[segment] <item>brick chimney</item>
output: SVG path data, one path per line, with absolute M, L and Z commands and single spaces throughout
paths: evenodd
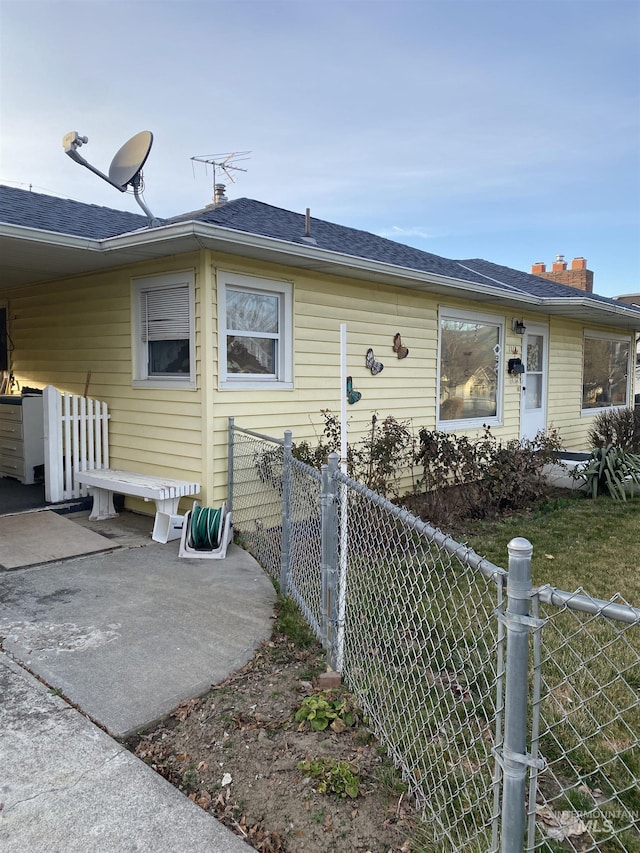
M 547 272 L 545 263 L 537 262 L 532 265 L 531 274 L 551 280 L 589 293 L 593 293 L 593 272 L 587 269 L 587 260 L 582 257 L 577 257 L 572 260 L 570 269 L 567 269 L 567 263 L 562 255 L 557 255 L 552 265 L 552 270 Z

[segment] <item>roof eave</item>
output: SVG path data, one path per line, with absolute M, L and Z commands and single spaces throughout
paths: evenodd
M 636 327 L 640 332 L 640 312 L 637 308 L 621 303 L 616 304 L 602 302 L 587 295 L 575 297 L 545 297 L 544 300 L 545 307 L 548 307 L 549 311 L 560 314 L 571 314 L 575 315 L 575 308 L 582 308 L 591 310 L 595 309 L 606 314 L 628 318 L 635 320 Z
M 18 240 L 31 243 L 92 251 L 101 251 L 101 241 L 42 229 L 38 229 L 15 225 L 8 223 L 0 223 L 0 237 Z
M 367 280 L 450 297 L 472 298 L 477 302 L 499 302 L 507 308 L 522 310 L 528 308 L 552 315 L 587 319 L 591 322 L 611 323 L 629 330 L 640 331 L 640 312 L 621 303 L 619 307 L 583 296 L 564 298 L 534 296 L 511 286 L 500 287 L 488 281 L 480 283 L 386 263 L 321 248 L 193 220 L 189 220 L 118 235 L 101 240 L 96 240 L 8 224 L 0 224 L 0 237 L 34 245 L 41 249 L 48 246 L 73 253 L 74 263 L 68 274 L 89 273 L 123 265 L 206 248 L 211 250 L 304 269 L 313 272 Z M 79 269 L 78 255 L 82 255 L 88 262 Z M 65 275 L 57 269 L 57 276 Z
M 144 244 L 162 243 L 192 236 L 196 244 L 203 248 L 265 260 L 318 272 L 377 281 L 418 290 L 447 293 L 456 290 L 462 298 L 472 293 L 475 298 L 488 301 L 498 300 L 536 307 L 543 303 L 541 299 L 512 288 L 507 292 L 501 287 L 399 266 L 304 244 L 299 245 L 283 239 L 253 234 L 245 231 L 194 221 L 161 226 L 144 233 Z M 103 249 L 110 252 L 141 245 L 141 234 L 127 234 L 110 238 L 103 243 Z

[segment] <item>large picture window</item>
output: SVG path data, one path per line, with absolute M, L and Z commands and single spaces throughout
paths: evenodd
M 219 286 L 218 290 L 220 325 L 220 362 L 221 386 L 226 387 L 263 387 L 267 384 L 283 387 L 291 385 L 292 290 L 290 283 L 231 273 L 219 273 Z
M 194 386 L 194 336 L 193 327 L 194 281 L 192 273 L 186 272 L 134 279 L 133 286 L 134 380 L 134 384 L 154 385 L 164 387 Z
M 583 378 L 582 407 L 584 411 L 614 406 L 629 406 L 629 381 L 631 342 L 629 338 L 617 338 L 587 331 L 584 338 L 583 359 Z
M 439 398 L 438 421 L 442 426 L 470 426 L 499 423 L 501 416 L 501 390 L 503 331 L 503 322 L 500 317 L 447 310 L 441 312 L 439 320 Z

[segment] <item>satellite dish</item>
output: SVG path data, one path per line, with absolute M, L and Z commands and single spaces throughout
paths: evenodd
M 109 178 L 111 182 L 119 186 L 124 187 L 135 181 L 146 161 L 152 146 L 154 136 L 148 131 L 142 131 L 131 138 L 121 147 L 112 160 L 109 170 Z
M 66 154 L 77 163 L 84 166 L 120 191 L 126 192 L 128 185 L 132 186 L 136 200 L 146 214 L 152 225 L 159 224 L 139 195 L 142 176 L 142 168 L 146 161 L 152 145 L 153 139 L 152 133 L 148 131 L 142 131 L 131 138 L 121 147 L 112 160 L 108 176 L 93 166 L 80 155 L 78 148 L 87 143 L 89 139 L 85 136 L 80 136 L 75 130 L 64 135 L 62 143 Z

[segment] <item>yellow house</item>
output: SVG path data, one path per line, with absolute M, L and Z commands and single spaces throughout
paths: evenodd
M 368 426 L 373 412 L 432 429 L 474 432 L 488 423 L 499 438 L 532 437 L 540 430 L 556 426 L 566 447 L 584 450 L 594 415 L 606 407 L 633 404 L 633 345 L 640 326 L 640 308 L 481 260 L 452 261 L 364 232 L 241 198 L 149 226 L 146 217 L 0 186 L 0 362 L 10 393 L 47 386 L 107 401 L 110 413 L 110 467 L 196 480 L 203 485 L 202 501 L 213 505 L 225 498 L 227 475 L 227 424 L 231 415 L 239 426 L 278 436 L 291 428 L 294 439 L 314 441 L 322 426 L 321 409 L 339 412 L 344 389 L 340 381 L 340 325 L 347 324 L 347 371 L 362 399 L 348 408 L 351 436 Z

